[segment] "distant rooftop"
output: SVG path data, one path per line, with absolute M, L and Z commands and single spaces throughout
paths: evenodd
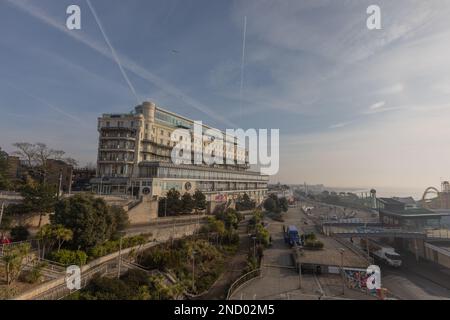
M 411 197 L 393 197 L 394 200 L 401 202 L 408 205 L 416 205 L 416 201 Z
M 381 197 L 382 198 L 378 198 L 378 200 L 385 204 L 392 205 L 403 205 L 404 203 L 393 198 L 389 198 Z

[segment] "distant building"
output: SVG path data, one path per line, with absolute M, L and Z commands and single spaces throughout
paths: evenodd
M 411 197 L 393 197 L 394 200 L 404 203 L 405 207 L 405 210 L 413 209 L 417 209 L 418 207 L 418 206 L 415 200 Z
M 8 154 L 7 161 L 8 167 L 7 178 L 11 180 L 15 180 L 19 178 L 20 175 L 21 165 L 19 157 L 13 156 L 9 156 Z
M 47 170 L 46 183 L 52 185 L 56 188 L 65 193 L 71 191 L 72 180 L 73 170 L 73 166 L 68 164 L 62 160 L 49 159 L 47 162 Z
M 90 184 L 90 180 L 96 177 L 96 169 L 94 168 L 74 168 L 73 170 L 72 183 L 72 191 L 91 191 L 92 189 L 92 185 Z
M 440 225 L 442 218 L 450 215 L 449 213 L 436 212 L 425 208 L 414 208 L 406 209 L 406 204 L 393 198 L 377 198 L 377 206 L 379 210 L 379 214 L 380 222 L 385 226 L 402 228 L 414 230 L 420 230 L 426 227 L 436 227 Z
M 52 185 L 56 188 L 61 187 L 61 192 L 69 192 L 71 188 L 73 167 L 62 160 L 48 159 L 46 163 L 46 176 L 45 180 L 47 184 Z M 12 181 L 24 180 L 27 176 L 29 176 L 39 180 L 42 179 L 42 175 L 28 166 L 28 163 L 15 156 L 8 156 L 8 178 Z

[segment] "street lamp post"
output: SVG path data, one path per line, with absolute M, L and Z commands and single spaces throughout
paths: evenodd
M 344 264 L 344 254 L 345 250 L 342 248 L 339 249 L 341 256 L 341 263 L 342 281 L 342 294 L 344 297 L 345 293 L 345 281 Z
M 120 233 L 119 250 L 119 255 L 118 268 L 118 272 L 117 276 L 118 280 L 120 278 L 121 270 L 122 251 L 122 246 L 123 232 Z
M 61 168 L 59 175 L 58 189 L 57 200 L 59 200 L 61 195 L 62 181 L 62 170 Z
M 195 256 L 196 252 L 194 250 L 192 253 L 192 261 L 193 265 L 192 274 L 192 288 L 194 294 L 195 291 Z
M 100 185 L 99 194 L 102 195 L 103 181 L 103 175 L 101 175 Z
M 167 195 L 164 202 L 165 204 L 165 212 L 164 210 L 165 214 L 164 216 L 167 217 Z
M 4 207 L 4 203 L 3 201 L 0 209 L 0 224 L 1 226 L 2 216 L 3 218 Z

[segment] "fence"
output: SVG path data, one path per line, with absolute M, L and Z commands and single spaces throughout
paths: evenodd
M 73 293 L 78 291 L 86 287 L 93 278 L 97 276 L 104 276 L 113 272 L 117 272 L 116 270 L 118 265 L 117 261 L 112 261 L 114 262 L 107 263 L 94 268 L 86 272 L 82 273 L 81 278 L 81 284 L 80 289 L 69 289 L 66 282 L 56 287 L 52 288 L 52 290 L 48 291 L 34 297 L 33 300 L 60 300 L 68 296 Z M 123 272 L 127 269 L 124 267 Z
M 227 298 L 229 301 L 234 292 L 243 286 L 251 280 L 253 280 L 253 279 L 261 276 L 261 269 L 256 269 L 247 273 L 242 276 L 231 285 L 228 291 Z

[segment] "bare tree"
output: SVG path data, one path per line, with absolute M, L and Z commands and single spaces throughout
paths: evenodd
M 21 142 L 19 143 L 14 143 L 13 146 L 18 149 L 18 150 L 14 152 L 14 156 L 15 155 L 26 161 L 29 167 L 33 166 L 36 159 L 36 150 L 35 145 L 25 142 Z
M 65 163 L 72 166 L 73 167 L 77 167 L 78 165 L 78 164 L 77 160 L 76 160 L 72 158 L 68 157 L 63 159 L 62 159 Z
M 71 158 L 63 159 L 65 152 L 61 150 L 58 150 L 50 148 L 45 144 L 40 142 L 34 144 L 24 142 L 12 144 L 18 149 L 15 153 L 17 155 L 22 159 L 26 161 L 30 169 L 42 177 L 44 184 L 48 174 L 48 160 L 52 159 L 57 160 L 62 160 L 72 165 L 76 164 L 75 160 Z

